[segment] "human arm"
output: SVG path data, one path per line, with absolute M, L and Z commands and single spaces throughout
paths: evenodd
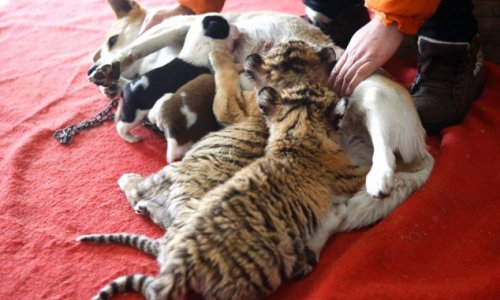
M 356 32 L 353 36 L 343 55 L 338 61 L 329 78 L 329 84 L 340 96 L 346 96 L 350 95 L 356 86 L 363 80 L 388 61 L 396 52 L 402 41 L 404 34 L 415 34 L 423 22 L 433 14 L 441 1 L 437 0 L 422 1 L 414 0 L 366 0 L 364 4 L 375 12 L 375 17 L 368 23 Z

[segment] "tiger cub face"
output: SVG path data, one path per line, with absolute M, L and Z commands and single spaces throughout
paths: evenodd
M 336 123 L 343 111 L 335 108 L 339 102 L 337 95 L 325 85 L 316 83 L 305 82 L 279 91 L 271 87 L 264 87 L 259 90 L 257 94 L 257 103 L 266 120 L 271 136 L 285 136 L 285 138 L 311 136 L 315 136 L 327 138 L 331 138 L 338 127 Z
M 301 82 L 309 81 L 313 80 L 319 83 L 326 84 L 329 74 L 335 63 L 336 57 L 334 49 L 330 47 L 319 48 L 311 45 L 303 41 L 287 41 L 279 44 L 271 49 L 262 56 L 258 54 L 250 54 L 245 60 L 245 71 L 255 82 L 257 88 L 263 87 L 271 82 L 273 87 L 278 89 L 280 88 L 291 87 Z

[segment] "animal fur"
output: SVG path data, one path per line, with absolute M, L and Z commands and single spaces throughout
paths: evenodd
M 215 92 L 215 83 L 213 75 L 209 74 L 203 74 L 190 81 L 177 90 L 174 94 L 166 94 L 156 102 L 152 109 L 148 113 L 148 119 L 160 129 L 164 132 L 167 145 L 166 162 L 171 163 L 181 159 L 184 155 L 192 146 L 196 142 L 208 133 L 217 130 L 221 128 L 214 115 L 212 109 Z

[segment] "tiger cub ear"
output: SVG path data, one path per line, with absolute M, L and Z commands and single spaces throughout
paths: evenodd
M 279 102 L 280 98 L 279 94 L 274 88 L 270 87 L 263 87 L 258 91 L 257 96 L 257 101 L 259 108 L 263 114 L 265 116 L 269 116 L 273 115 L 276 110 L 276 107 Z
M 329 47 L 323 47 L 318 53 L 319 56 L 322 62 L 330 64 L 335 62 L 336 60 L 336 54 L 333 48 Z
M 337 130 L 340 129 L 340 128 L 342 124 L 342 120 L 347 110 L 348 105 L 349 101 L 349 98 L 345 97 L 343 97 L 338 101 L 331 106 L 328 111 L 328 119 L 333 127 Z
M 264 61 L 262 57 L 258 54 L 256 53 L 252 53 L 254 54 L 250 54 L 245 58 L 244 65 L 245 71 L 253 80 L 257 82 L 260 77 L 262 73 L 262 67 L 264 63 Z

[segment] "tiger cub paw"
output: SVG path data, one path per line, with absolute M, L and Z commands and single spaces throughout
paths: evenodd
M 140 182 L 142 182 L 143 178 L 138 174 L 132 173 L 126 173 L 122 175 L 118 181 L 118 184 L 120 188 L 125 194 L 127 199 L 132 206 L 133 206 L 139 201 L 139 197 L 136 189 Z
M 312 250 L 308 247 L 305 247 L 304 250 L 303 257 L 299 257 L 294 266 L 292 275 L 292 279 L 296 279 L 295 280 L 303 278 L 310 273 L 317 264 L 318 262 L 318 255 Z

